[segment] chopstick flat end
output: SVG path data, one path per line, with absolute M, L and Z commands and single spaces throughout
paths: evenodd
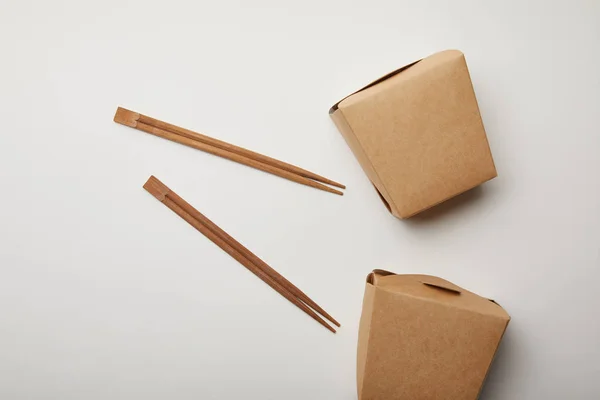
M 138 119 L 140 118 L 140 114 L 123 108 L 119 106 L 114 117 L 114 121 L 123 125 L 135 128 L 137 125 Z
M 151 194 L 160 201 L 163 202 L 166 196 L 170 191 L 170 189 L 154 176 L 150 176 L 150 177 L 144 185 L 143 188 Z

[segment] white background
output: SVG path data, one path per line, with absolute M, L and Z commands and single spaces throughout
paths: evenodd
M 355 399 L 355 350 L 365 275 L 374 268 L 438 275 L 501 303 L 513 318 L 482 394 L 484 400 L 557 399 L 595 399 L 600 397 L 600 332 L 598 289 L 600 275 L 600 4 L 596 1 L 275 1 L 1 1 L 0 7 L 0 399 Z M 327 114 L 331 104 L 372 80 L 409 62 L 450 47 L 465 52 L 500 177 L 419 217 L 403 222 L 390 216 Z M 287 302 L 141 188 L 152 173 L 291 280 L 344 324 L 337 335 L 331 334 Z M 343 198 L 321 192 L 115 124 L 111 118 L 119 105 L 259 151 L 345 183 L 349 187 Z

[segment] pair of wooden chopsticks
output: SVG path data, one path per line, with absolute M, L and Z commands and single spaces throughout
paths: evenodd
M 200 150 L 285 178 L 298 183 L 339 195 L 344 195 L 341 191 L 331 188 L 325 184 L 345 189 L 344 185 L 298 167 L 246 149 L 158 120 L 123 108 L 119 107 L 114 118 L 115 122 Z
M 151 194 L 239 262 L 279 293 L 325 327 L 335 334 L 336 330 L 321 318 L 318 313 L 334 324 L 339 327 L 339 323 L 299 289 L 258 257 L 211 221 L 156 178 L 152 175 L 143 187 Z

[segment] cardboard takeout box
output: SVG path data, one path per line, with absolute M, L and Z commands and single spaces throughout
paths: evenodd
M 358 341 L 357 374 L 358 400 L 474 400 L 478 398 L 487 373 L 510 319 L 505 310 L 493 301 L 470 292 L 440 278 L 424 275 L 397 275 L 387 271 L 375 270 L 367 277 Z
M 330 110 L 330 115 L 391 213 L 400 218 L 407 218 L 474 187 L 497 176 L 494 164 L 464 56 L 459 50 L 448 50 L 433 55 L 401 68 L 375 81 L 337 103 Z

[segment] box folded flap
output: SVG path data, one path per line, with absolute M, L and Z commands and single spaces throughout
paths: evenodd
M 347 98 L 355 94 L 375 85 L 411 67 L 422 60 L 418 60 L 395 70 L 375 80 L 358 90 L 345 97 L 333 105 L 329 110 L 329 114 L 331 114 L 337 110 L 339 103 L 340 103 Z
M 375 286 L 377 286 L 377 282 L 379 277 L 381 277 L 393 275 L 398 275 L 392 272 L 380 269 L 374 269 L 367 277 L 367 283 L 369 283 Z
M 388 292 L 407 295 L 413 297 L 425 299 L 445 304 L 452 307 L 455 307 L 501 318 L 508 320 L 509 316 L 501 306 L 496 302 L 487 298 L 480 296 L 439 277 L 427 275 L 405 274 L 397 274 L 383 270 L 377 269 L 372 271 L 367 278 L 367 283 L 372 285 L 378 289 Z
M 451 283 L 435 277 L 429 276 L 423 276 L 420 281 L 425 285 L 431 287 L 448 291 L 457 294 L 461 294 L 461 288 Z

